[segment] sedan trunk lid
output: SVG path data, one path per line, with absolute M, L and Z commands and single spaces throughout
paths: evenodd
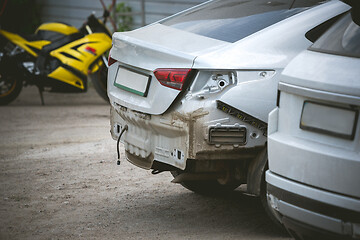
M 129 32 L 115 33 L 113 36 L 113 46 L 110 57 L 118 61 L 116 69 L 113 67 L 109 69 L 109 78 L 108 82 L 110 99 L 120 105 L 131 109 L 137 111 L 150 114 L 162 114 L 168 109 L 180 92 L 179 90 L 169 88 L 164 86 L 159 83 L 154 75 L 153 71 L 160 68 L 181 69 L 188 69 L 192 68 L 194 59 L 200 54 L 214 50 L 229 43 L 176 29 L 159 24 L 154 24 L 147 27 Z

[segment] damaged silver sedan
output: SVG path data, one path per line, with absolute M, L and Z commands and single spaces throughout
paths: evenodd
M 313 41 L 334 22 L 339 15 L 348 10 L 349 6 L 339 1 L 332 1 L 313 6 L 319 1 L 262 1 L 221 0 L 223 1 L 210 1 L 145 27 L 133 31 L 115 33 L 109 59 L 108 92 L 111 104 L 111 132 L 114 139 L 124 143 L 127 160 L 143 169 L 153 169 L 153 173 L 171 171 L 176 182 L 193 191 L 201 193 L 207 193 L 232 190 L 242 184 L 247 184 L 247 190 L 250 194 L 261 195 L 266 204 L 264 174 L 267 167 L 267 115 L 276 105 L 277 86 L 279 74 L 290 60 L 300 52 L 310 46 Z

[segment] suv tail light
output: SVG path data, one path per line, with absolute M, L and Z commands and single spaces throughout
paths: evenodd
M 186 81 L 187 77 L 190 75 L 191 69 L 155 69 L 154 74 L 157 79 L 160 83 L 162 85 L 171 88 L 179 90 L 182 90 L 183 86 Z

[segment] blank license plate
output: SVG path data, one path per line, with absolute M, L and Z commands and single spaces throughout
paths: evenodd
M 325 105 L 308 101 L 305 101 L 303 107 L 300 125 L 300 129 L 308 130 L 331 135 L 347 139 L 353 139 L 356 127 L 356 123 L 358 116 L 358 112 L 354 110 L 332 106 Z
M 126 69 L 122 67 L 119 67 L 115 80 L 114 85 L 117 87 L 141 96 L 146 97 L 149 83 L 150 83 L 151 77 L 151 76 Z

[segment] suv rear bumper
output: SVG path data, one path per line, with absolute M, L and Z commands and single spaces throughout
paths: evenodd
M 266 171 L 266 180 L 268 184 L 268 196 L 271 206 L 281 214 L 283 223 L 291 235 L 296 236 L 300 239 L 305 239 L 310 236 L 313 239 L 360 239 L 360 200 L 346 196 L 329 192 L 296 182 L 287 179 L 275 174 L 270 171 Z

